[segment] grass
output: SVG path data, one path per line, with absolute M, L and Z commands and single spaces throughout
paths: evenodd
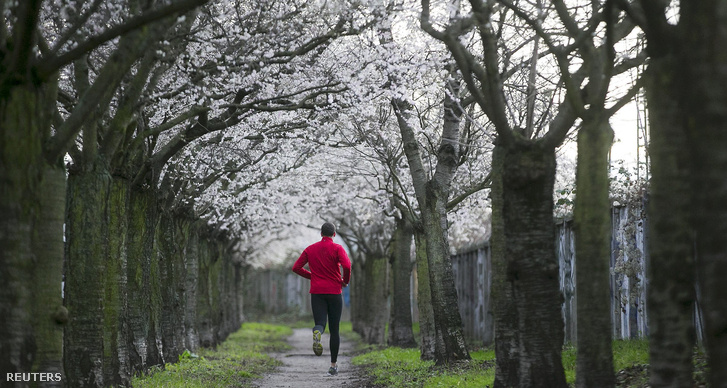
M 374 384 L 390 387 L 483 387 L 493 384 L 494 376 L 494 350 L 488 350 L 474 351 L 470 353 L 472 360 L 446 366 L 437 366 L 431 361 L 421 361 L 419 349 L 404 349 L 391 347 L 357 356 L 352 361 L 354 365 L 365 366 L 375 377 Z
M 147 373 L 132 379 L 132 386 L 136 388 L 143 388 L 160 387 L 169 388 L 180 387 L 191 388 L 241 386 L 250 386 L 252 379 L 259 377 L 263 374 L 271 371 L 281 363 L 263 353 L 268 352 L 277 352 L 289 349 L 283 340 L 293 333 L 289 326 L 257 323 L 244 323 L 238 331 L 232 334 L 221 344 L 214 349 L 201 349 L 197 355 L 186 351 L 180 356 L 178 362 L 173 364 L 169 363 L 162 367 L 154 368 Z
M 152 369 L 149 373 L 132 379 L 132 386 L 137 388 L 156 387 L 172 388 L 179 387 L 250 387 L 253 379 L 272 371 L 281 363 L 267 356 L 265 352 L 282 352 L 289 348 L 283 340 L 291 334 L 294 327 L 310 327 L 311 320 L 296 320 L 285 324 L 246 323 L 215 349 L 201 349 L 197 355 L 186 352 L 179 357 L 179 362 Z M 363 367 L 377 386 L 394 388 L 475 387 L 480 388 L 494 385 L 495 355 L 493 349 L 488 348 L 470 351 L 472 360 L 438 367 L 433 362 L 420 360 L 420 349 L 405 349 L 363 344 L 359 335 L 353 332 L 351 322 L 341 322 L 340 331 L 342 336 L 359 344 L 356 353 L 360 354 L 352 359 L 353 364 Z M 648 385 L 648 340 L 618 340 L 613 342 L 614 368 L 617 373 L 617 387 L 643 387 Z M 565 346 L 562 356 L 567 381 L 572 387 L 575 381 L 576 349 L 572 346 Z M 695 382 L 703 381 L 706 368 L 705 356 L 698 349 L 695 353 Z
M 381 386 L 410 388 L 417 387 L 429 388 L 438 387 L 485 387 L 494 385 L 495 357 L 493 348 L 470 352 L 471 361 L 444 366 L 436 366 L 433 362 L 420 360 L 420 351 L 415 349 L 385 348 L 378 350 L 373 350 L 356 357 L 352 361 L 355 365 L 364 366 L 373 377 L 373 383 Z M 627 341 L 619 340 L 613 342 L 614 362 L 615 372 L 626 371 L 620 374 L 619 386 L 623 387 L 642 386 L 645 382 L 648 359 L 648 340 L 633 340 Z M 566 380 L 572 387 L 575 383 L 576 349 L 572 346 L 566 346 L 563 351 L 563 364 L 566 371 Z

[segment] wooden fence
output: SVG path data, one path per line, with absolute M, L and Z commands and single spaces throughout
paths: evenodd
M 641 208 L 619 207 L 613 209 L 612 215 L 611 262 L 611 307 L 614 338 L 634 338 L 643 337 L 648 334 L 646 304 L 646 268 L 648 257 L 645 241 L 647 222 L 641 215 Z M 494 339 L 493 326 L 493 316 L 490 292 L 492 282 L 490 249 L 489 244 L 485 243 L 471 250 L 453 256 L 452 261 L 459 300 L 459 307 L 463 322 L 465 334 L 471 340 L 490 345 Z M 556 224 L 556 247 L 560 265 L 560 287 L 564 300 L 562 307 L 566 342 L 576 342 L 576 319 L 577 315 L 576 302 L 575 273 L 576 264 L 574 232 L 572 222 L 568 221 Z

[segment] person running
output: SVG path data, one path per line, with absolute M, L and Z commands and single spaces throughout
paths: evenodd
M 332 241 L 336 234 L 334 225 L 327 222 L 321 226 L 321 241 L 308 246 L 302 253 L 292 267 L 293 272 L 311 281 L 310 289 L 312 310 L 315 324 L 313 328 L 313 351 L 318 356 L 322 355 L 321 336 L 328 322 L 330 338 L 331 365 L 327 374 L 333 376 L 338 373 L 337 364 L 337 357 L 340 344 L 339 325 L 343 306 L 342 289 L 349 284 L 351 273 L 351 263 L 343 247 Z M 303 268 L 307 263 L 309 270 Z M 343 271 L 343 277 L 341 273 L 341 267 Z

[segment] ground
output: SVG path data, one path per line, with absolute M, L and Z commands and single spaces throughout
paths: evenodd
M 329 336 L 327 332 L 323 334 L 322 341 L 324 351 L 322 356 L 316 356 L 312 350 L 312 328 L 294 329 L 293 335 L 288 338 L 287 342 L 292 348 L 284 353 L 274 353 L 269 355 L 283 362 L 283 366 L 279 367 L 275 373 L 267 375 L 262 379 L 256 382 L 258 388 L 276 388 L 293 387 L 297 388 L 362 387 L 366 385 L 359 369 L 351 364 L 351 360 L 354 344 L 342 336 L 338 359 L 338 366 L 339 374 L 335 376 L 327 376 L 327 372 L 330 365 Z

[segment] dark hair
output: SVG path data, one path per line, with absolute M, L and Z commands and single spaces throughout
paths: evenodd
M 332 224 L 327 222 L 322 225 L 321 230 L 321 235 L 323 236 L 332 237 L 335 233 L 335 226 Z

